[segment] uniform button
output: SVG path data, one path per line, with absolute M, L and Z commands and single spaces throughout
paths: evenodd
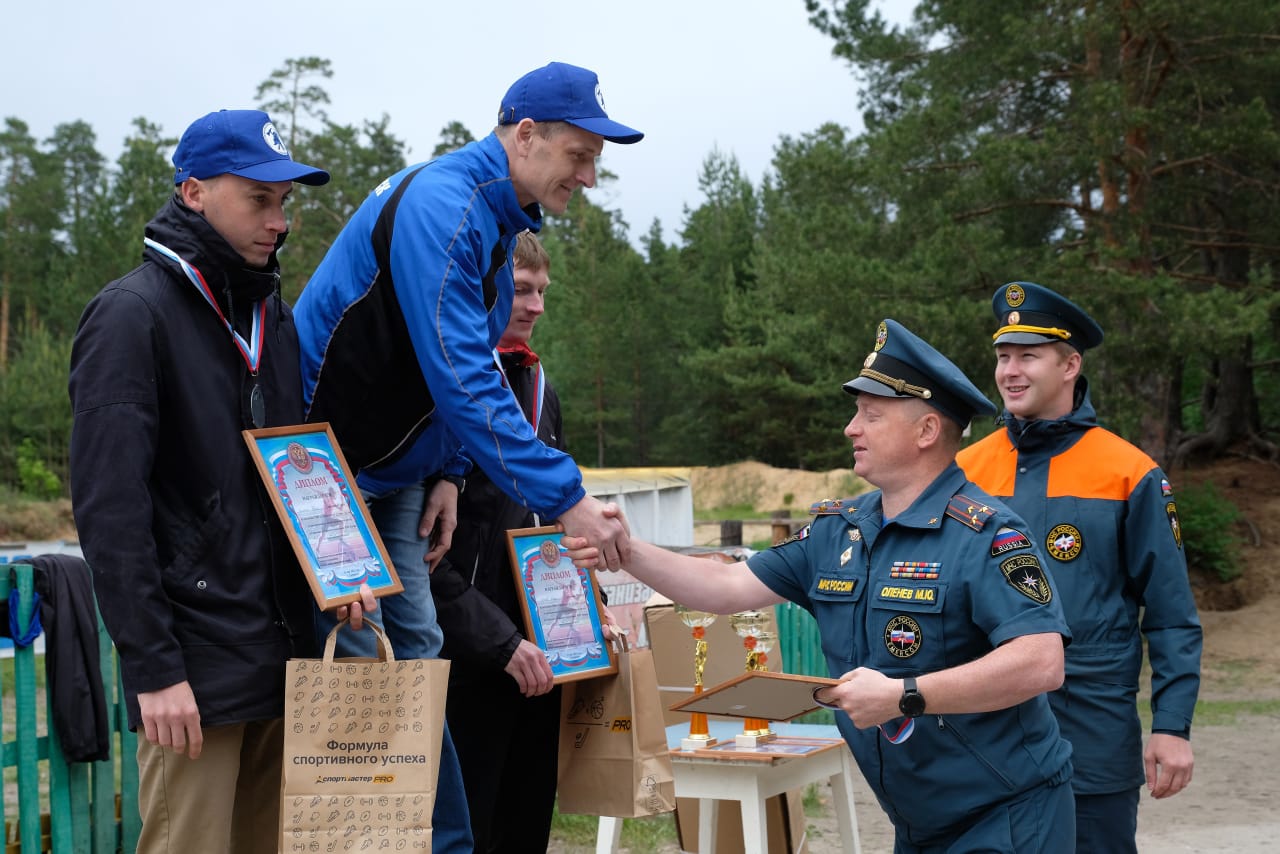
M 196 582 L 196 587 L 200 590 L 205 590 L 207 587 L 207 582 L 204 580 L 200 580 Z
M 1019 469 L 1019 473 L 1026 473 L 1027 471 L 1026 467 L 1020 467 Z

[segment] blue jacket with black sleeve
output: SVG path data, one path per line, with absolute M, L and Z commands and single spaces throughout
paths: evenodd
M 408 167 L 380 184 L 350 219 L 305 288 L 295 308 L 301 347 L 302 378 L 309 422 L 328 421 L 363 490 L 376 496 L 439 473 L 464 474 L 474 461 L 508 496 L 548 518 L 557 518 L 586 495 L 573 458 L 538 441 L 498 370 L 493 350 L 508 322 L 514 293 L 510 249 L 519 231 L 540 229 L 541 212 L 537 205 L 519 206 L 502 141 L 491 135 L 428 163 Z

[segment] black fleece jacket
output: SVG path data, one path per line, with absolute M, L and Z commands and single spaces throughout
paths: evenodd
M 140 722 L 136 695 L 189 681 L 206 727 L 279 717 L 283 711 L 283 670 L 289 656 L 314 654 L 310 591 L 240 433 L 253 426 L 249 398 L 255 383 L 261 387 L 268 427 L 303 423 L 296 330 L 288 307 L 279 298 L 278 266 L 274 254 L 265 268 L 251 269 L 201 215 L 188 209 L 175 195 L 147 226 L 146 234 L 197 269 L 226 315 L 241 318 L 236 329 L 248 339 L 250 307 L 260 299 L 266 308 L 260 373 L 254 377 L 219 315 L 175 261 L 148 245 L 141 266 L 105 287 L 86 307 L 73 345 L 69 386 L 74 416 L 70 454 L 73 507 L 82 549 L 93 571 L 100 612 L 121 657 L 132 728 Z

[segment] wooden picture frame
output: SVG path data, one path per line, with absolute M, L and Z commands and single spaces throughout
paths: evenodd
M 403 587 L 327 421 L 313 424 L 245 430 L 241 432 L 320 608 L 327 611 L 360 598 L 359 587 L 367 582 L 375 598 L 400 593 Z
M 671 705 L 668 709 L 675 711 L 744 718 L 756 718 L 769 721 L 787 721 L 822 707 L 812 696 L 818 688 L 840 684 L 837 679 L 762 671 L 752 671 L 735 677 L 713 687 Z
M 526 638 L 542 650 L 553 672 L 553 682 L 557 684 L 617 673 L 611 642 L 604 640 L 600 590 L 594 570 L 576 568 L 558 542 L 564 533 L 556 526 L 534 527 L 507 531 L 509 554 L 523 617 Z

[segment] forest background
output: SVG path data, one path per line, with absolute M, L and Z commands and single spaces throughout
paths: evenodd
M 1235 450 L 1274 460 L 1280 416 L 1280 289 L 1280 0 L 1092 0 L 1085 2 L 922 1 L 908 25 L 889 25 L 863 1 L 806 0 L 804 13 L 862 82 L 860 133 L 833 123 L 778 138 L 771 170 L 756 185 L 729 154 L 707 151 L 700 177 L 701 200 L 687 205 L 676 242 L 666 243 L 659 221 L 635 235 L 621 213 L 577 194 L 565 215 L 549 218 L 543 234 L 554 260 L 548 312 L 533 340 L 563 401 L 569 450 L 585 466 L 715 465 L 749 459 L 781 467 L 820 470 L 848 466 L 848 447 L 839 434 L 852 406 L 838 386 L 858 372 L 881 319 L 892 315 L 952 357 L 993 399 L 990 294 L 1006 281 L 1029 279 L 1058 289 L 1088 309 L 1107 330 L 1106 343 L 1085 362 L 1095 402 L 1110 426 L 1171 467 Z M 116 161 L 106 162 L 90 124 L 70 120 L 38 140 L 19 116 L 7 116 L 0 134 L 0 490 L 36 498 L 65 497 L 70 411 L 65 387 L 71 341 L 84 303 L 106 283 L 139 263 L 143 227 L 171 191 L 174 139 L 140 116 Z M 374 186 L 405 164 L 407 144 L 389 131 L 389 116 L 343 125 L 327 118 L 329 62 L 321 57 L 286 58 L 252 96 L 270 112 L 297 159 L 323 165 L 334 178 L 326 188 L 298 187 L 290 204 L 291 236 L 282 256 L 285 298 L 294 301 L 342 225 Z M 473 139 L 473 131 L 444 116 L 436 157 Z

